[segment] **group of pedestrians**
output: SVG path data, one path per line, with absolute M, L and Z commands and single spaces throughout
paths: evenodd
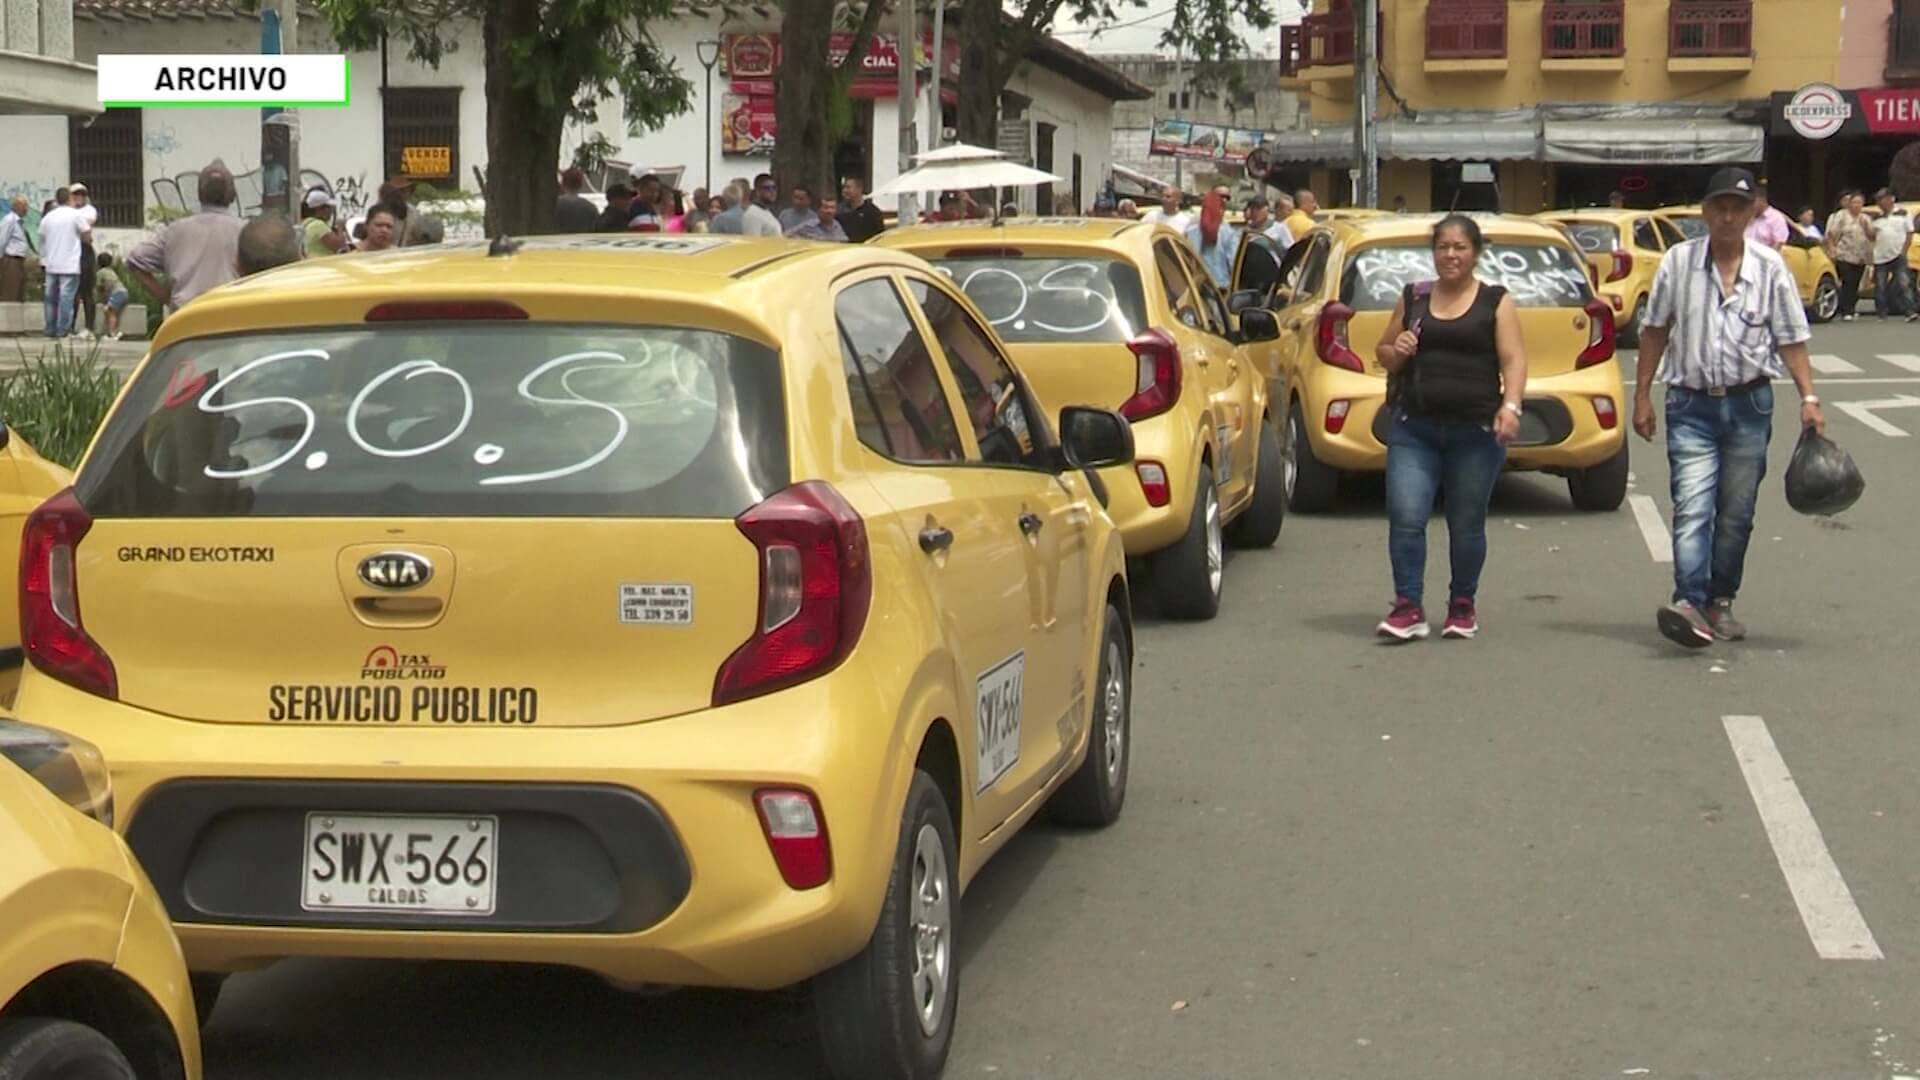
M 118 316 L 128 299 L 112 269 L 112 257 L 96 253 L 93 246 L 93 230 L 99 216 L 86 185 L 77 181 L 58 189 L 43 207 L 37 230 L 29 230 L 25 220 L 31 205 L 24 196 L 14 196 L 5 216 L 0 216 L 0 302 L 25 302 L 27 256 L 38 256 L 43 272 L 43 330 L 47 337 L 92 336 L 100 325 L 108 335 L 118 335 Z M 107 308 L 104 325 L 98 320 L 101 306 Z M 84 324 L 78 320 L 84 310 Z
M 814 191 L 802 184 L 789 189 L 787 206 L 779 206 L 780 185 L 770 173 L 732 181 L 720 193 L 710 194 L 703 188 L 694 189 L 690 198 L 651 172 L 635 171 L 629 182 L 612 184 L 605 192 L 605 208 L 597 208 L 585 197 L 586 177 L 577 167 L 561 173 L 561 193 L 556 204 L 555 231 L 562 233 L 617 232 L 706 233 L 772 237 L 783 236 L 834 242 L 864 243 L 886 227 L 880 209 L 866 197 L 864 185 L 857 177 L 844 180 L 838 193 Z
M 1875 194 L 1878 216 L 1867 213 L 1864 193 L 1858 190 L 1843 191 L 1839 207 L 1829 216 L 1824 231 L 1813 227 L 1811 207 L 1802 214 L 1802 231 L 1819 241 L 1834 262 L 1840 285 L 1840 318 L 1844 321 L 1856 320 L 1862 279 L 1870 270 L 1873 275 L 1876 314 L 1882 319 L 1904 316 L 1910 323 L 1920 320 L 1908 255 L 1916 231 L 1911 216 L 1898 204 L 1892 191 L 1883 187 Z

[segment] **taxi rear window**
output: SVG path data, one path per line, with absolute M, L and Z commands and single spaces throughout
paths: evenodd
M 1480 280 L 1505 287 L 1519 307 L 1582 307 L 1592 299 L 1586 262 L 1562 244 L 1491 240 L 1483 249 L 1476 272 Z M 1356 311 L 1392 310 L 1407 284 L 1434 280 L 1436 275 L 1431 250 L 1423 243 L 1371 246 L 1350 257 L 1342 278 L 1341 301 Z
M 1610 222 L 1576 222 L 1563 223 L 1565 228 L 1583 252 L 1591 254 L 1609 254 L 1618 248 L 1618 228 Z
M 1696 239 L 1706 235 L 1707 228 L 1702 217 L 1698 215 L 1673 215 L 1668 220 L 1672 222 L 1687 239 Z
M 1138 270 L 1127 260 L 1102 257 L 1008 257 L 999 256 L 933 259 L 934 266 L 951 277 L 980 309 L 1000 337 L 1008 343 L 1081 342 L 1127 342 L 1146 327 L 1144 290 Z
M 452 516 L 732 517 L 787 483 L 786 424 L 778 355 L 764 344 L 704 329 L 515 322 L 477 323 L 402 322 L 223 336 L 176 342 L 152 358 L 109 419 L 75 486 L 82 501 L 97 517 Z

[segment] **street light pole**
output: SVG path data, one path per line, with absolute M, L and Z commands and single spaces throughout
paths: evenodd
M 696 54 L 706 73 L 705 112 L 706 145 L 705 164 L 705 189 L 710 200 L 714 194 L 711 169 L 713 133 L 712 119 L 713 105 L 713 74 L 722 46 L 720 41 L 710 39 L 696 42 Z
M 1355 5 L 1356 33 L 1359 47 L 1355 74 L 1357 94 L 1356 101 L 1355 164 L 1358 174 L 1356 201 L 1360 207 L 1377 208 L 1379 201 L 1377 104 L 1378 100 L 1379 56 L 1377 0 L 1362 0 Z
M 900 17 L 896 53 L 899 58 L 899 78 L 896 98 L 898 109 L 898 175 L 904 175 L 911 169 L 916 137 L 915 118 L 917 97 L 915 65 L 912 61 L 914 44 L 917 40 L 914 0 L 901 0 L 899 13 Z M 917 205 L 917 197 L 910 193 L 901 193 L 897 200 L 896 220 L 899 225 L 911 224 Z

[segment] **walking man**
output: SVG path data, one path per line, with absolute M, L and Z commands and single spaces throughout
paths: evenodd
M 1911 291 L 1908 253 L 1914 233 L 1913 222 L 1903 207 L 1899 207 L 1890 189 L 1882 188 L 1876 193 L 1876 202 L 1882 214 L 1875 224 L 1872 256 L 1875 264 L 1875 303 L 1877 316 L 1883 321 L 1890 315 L 1906 315 L 1909 321 L 1920 320 Z
M 1733 613 L 1753 524 L 1760 483 L 1765 476 L 1774 409 L 1773 379 L 1789 373 L 1798 391 L 1800 424 L 1824 433 L 1825 421 L 1813 384 L 1807 343 L 1811 336 L 1793 275 L 1777 251 L 1745 239 L 1753 217 L 1757 179 L 1745 168 L 1724 168 L 1713 174 L 1702 210 L 1708 234 L 1669 248 L 1656 273 L 1639 349 L 1634 408 L 1634 430 L 1650 442 L 1657 428 L 1651 394 L 1656 375 L 1664 384 L 1673 513 L 1674 588 L 1671 602 L 1656 614 L 1660 632 L 1675 643 L 1692 648 L 1745 637 L 1746 630 Z
M 30 208 L 29 200 L 23 195 L 16 195 L 12 198 L 9 212 L 0 217 L 0 302 L 20 303 L 25 300 L 26 274 L 26 255 L 35 250 L 31 234 L 25 225 L 25 218 Z
M 66 338 L 73 330 L 83 240 L 91 230 L 87 218 L 70 205 L 66 187 L 56 191 L 54 208 L 44 213 L 39 224 L 39 244 L 45 277 L 43 303 L 44 332 L 49 339 Z
M 82 234 L 82 247 L 77 292 L 79 309 L 84 311 L 84 322 L 75 321 L 75 336 L 93 337 L 96 329 L 97 311 L 94 293 L 97 256 L 92 244 L 92 231 L 98 221 L 98 209 L 91 204 L 89 191 L 83 183 L 76 181 L 68 185 L 69 197 L 68 204 L 86 221 L 86 227 Z

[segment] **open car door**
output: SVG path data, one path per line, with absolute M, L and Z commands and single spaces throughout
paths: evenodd
M 1247 307 L 1276 308 L 1274 293 L 1281 278 L 1281 270 L 1284 254 L 1277 242 L 1263 234 L 1243 230 L 1230 277 L 1229 308 L 1235 315 Z

